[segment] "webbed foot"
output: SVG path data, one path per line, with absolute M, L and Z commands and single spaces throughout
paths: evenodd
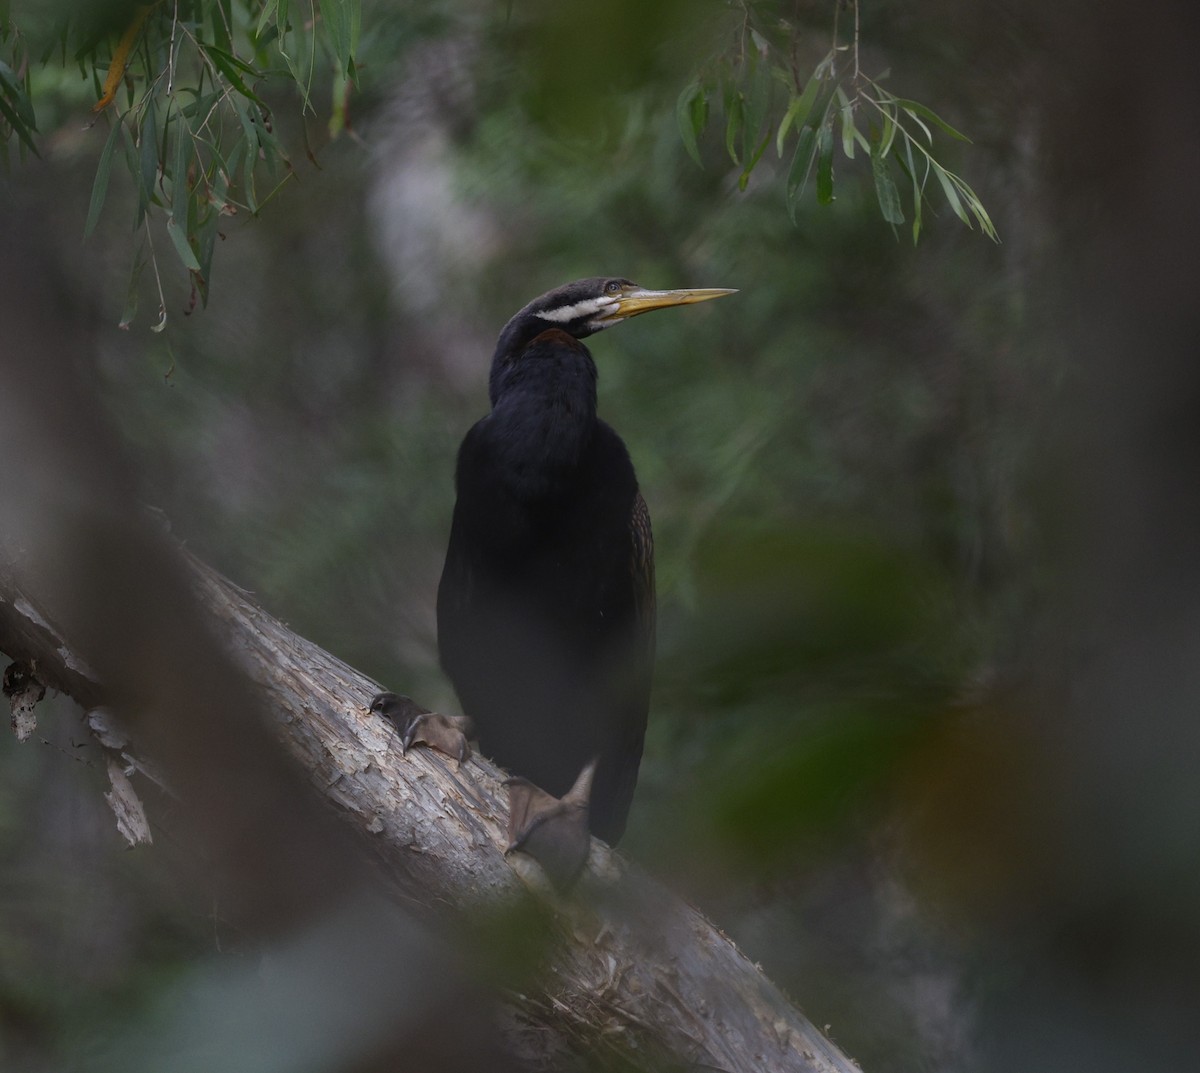
M 368 707 L 393 723 L 399 733 L 403 754 L 414 744 L 424 744 L 456 759 L 460 766 L 471 756 L 469 737 L 473 735 L 473 724 L 467 716 L 450 716 L 432 712 L 422 708 L 409 698 L 390 692 L 384 692 L 375 696 Z
M 574 885 L 582 871 L 590 851 L 591 838 L 588 822 L 589 802 L 596 761 L 592 760 L 583 768 L 574 785 L 561 799 L 554 797 L 525 778 L 514 777 L 507 780 L 510 808 L 507 831 L 509 842 L 505 853 L 521 852 L 535 858 L 557 891 L 564 893 Z

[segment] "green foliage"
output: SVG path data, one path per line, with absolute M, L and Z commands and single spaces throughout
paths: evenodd
M 22 14 L 20 26 L 0 5 L 0 134 L 6 162 L 14 145 L 21 156 L 38 152 L 38 112 L 46 93 L 38 70 L 77 64 L 107 133 L 96 167 L 83 233 L 91 236 L 101 220 L 113 187 L 113 165 L 132 180 L 137 242 L 121 326 L 135 319 L 144 267 L 151 266 L 158 299 L 157 331 L 167 323 L 160 256 L 166 250 L 190 281 L 189 308 L 207 303 L 221 221 L 235 215 L 257 216 L 292 177 L 296 138 L 312 158 L 307 121 L 322 112 L 330 137 L 348 128 L 348 95 L 357 84 L 363 0 L 216 0 L 111 0 L 94 6 L 62 3 Z M 894 229 L 909 222 L 915 244 L 932 201 L 943 201 L 960 220 L 997 239 L 991 218 L 971 186 L 945 164 L 934 133 L 958 142 L 966 138 L 925 104 L 889 92 L 859 64 L 859 3 L 833 5 L 833 42 L 806 75 L 798 53 L 811 50 L 812 33 L 775 3 L 701 7 L 676 2 L 656 6 L 652 17 L 633 7 L 579 12 L 544 3 L 506 9 L 495 41 L 502 49 L 540 54 L 538 65 L 514 64 L 512 74 L 522 83 L 521 106 L 535 123 L 548 123 L 558 139 L 614 134 L 636 86 L 687 80 L 674 108 L 681 144 L 697 165 L 706 162 L 700 137 L 716 115 L 723 117 L 723 143 L 743 191 L 773 145 L 792 222 L 811 181 L 818 205 L 830 205 L 843 187 L 836 170 L 841 162 L 867 162 L 880 214 Z M 289 140 L 276 131 L 276 109 L 301 116 L 301 129 Z M 450 9 L 435 5 L 406 19 L 449 18 Z M 390 14 L 381 3 L 368 16 L 374 33 Z M 854 15 L 852 35 L 838 28 L 844 11 Z M 733 43 L 711 56 L 712 35 Z M 379 62 L 392 62 L 394 50 L 377 48 Z M 85 103 L 75 86 L 74 114 Z
M 122 164 L 134 183 L 135 198 L 134 231 L 141 236 L 122 326 L 136 315 L 138 281 L 145 264 L 151 264 L 159 293 L 158 331 L 167 323 L 159 260 L 164 232 L 170 249 L 191 278 L 192 302 L 207 302 L 215 246 L 222 219 L 241 213 L 256 216 L 294 174 L 290 153 L 275 132 L 272 101 L 283 93 L 297 100 L 302 114 L 315 114 L 314 86 L 319 79 L 335 81 L 330 130 L 345 127 L 345 86 L 357 77 L 355 59 L 360 33 L 360 0 L 321 0 L 320 17 L 291 0 L 166 0 L 151 4 L 112 3 L 96 11 L 68 9 L 36 24 L 45 62 L 56 49 L 64 62 L 69 49 L 95 91 L 94 111 L 110 128 L 96 168 L 84 231 L 89 236 L 97 226 L 107 202 L 114 162 Z M 16 68 L 0 60 L 0 111 L 6 143 L 16 137 L 23 149 L 35 152 L 36 122 L 30 85 L 34 46 L 8 19 L 0 38 Z
M 12 141 L 16 140 L 22 154 L 29 152 L 38 155 L 34 137 L 37 131 L 37 123 L 30 90 L 30 68 L 27 44 L 11 20 L 6 3 L 0 6 L 0 82 L 0 144 L 3 148 L 3 162 L 7 168 L 9 161 L 8 149 Z M 6 62 L 5 55 L 14 63 Z
M 857 0 L 850 0 L 855 22 L 852 42 L 840 44 L 836 13 L 833 44 L 804 80 L 795 57 L 802 30 L 770 10 L 770 20 L 747 5 L 744 21 L 737 27 L 734 46 L 714 59 L 705 72 L 687 85 L 677 100 L 676 117 L 683 144 L 696 164 L 703 164 L 698 140 L 710 120 L 710 100 L 719 103 L 725 119 L 724 146 L 735 167 L 739 168 L 738 187 L 744 191 L 772 140 L 781 162 L 790 151 L 785 195 L 791 220 L 815 170 L 816 202 L 826 206 L 835 200 L 835 138 L 846 161 L 855 161 L 860 149 L 869 162 L 881 216 L 894 227 L 906 222 L 899 187 L 911 190 L 912 238 L 916 244 L 922 231 L 924 206 L 938 189 L 953 213 L 970 228 L 975 224 L 994 242 L 999 236 L 983 203 L 968 183 L 935 157 L 934 128 L 955 140 L 970 141 L 923 103 L 893 95 L 880 84 L 887 74 L 870 78 L 860 66 Z

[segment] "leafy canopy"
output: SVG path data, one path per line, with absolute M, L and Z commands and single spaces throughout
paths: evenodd
M 46 71 L 77 65 L 82 79 L 73 86 L 76 110 L 84 105 L 79 86 L 90 86 L 91 111 L 108 132 L 98 159 L 84 230 L 91 235 L 105 209 L 114 164 L 124 167 L 136 190 L 134 230 L 139 239 L 122 325 L 135 318 L 141 271 L 151 265 L 160 299 L 156 331 L 167 323 L 158 249 L 170 249 L 191 280 L 192 303 L 206 303 L 221 220 L 236 214 L 257 215 L 295 174 L 290 151 L 276 132 L 274 110 L 289 101 L 308 157 L 309 122 L 321 111 L 330 137 L 346 131 L 349 97 L 358 86 L 362 23 L 361 0 L 114 0 L 97 4 L 54 3 L 13 17 L 6 0 L 0 0 L 0 137 L 6 164 L 14 146 L 20 155 L 38 152 L 37 100 L 47 86 Z M 914 244 L 922 233 L 926 206 L 938 192 L 959 219 L 995 240 L 997 231 L 973 188 L 935 157 L 935 132 L 963 142 L 966 137 L 924 105 L 883 88 L 884 75 L 868 76 L 860 60 L 859 0 L 833 0 L 831 44 L 809 72 L 796 60 L 802 44 L 811 45 L 812 31 L 785 15 L 781 4 L 743 1 L 704 11 L 709 41 L 687 58 L 692 75 L 677 100 L 676 115 L 682 146 L 699 165 L 704 163 L 701 140 L 716 107 L 724 113 L 724 145 L 743 190 L 771 144 L 781 161 L 790 153 L 784 188 L 791 218 L 814 173 L 817 203 L 834 202 L 837 147 L 847 162 L 867 161 L 883 219 L 895 228 L 910 221 Z M 546 18 L 508 7 L 502 18 Z

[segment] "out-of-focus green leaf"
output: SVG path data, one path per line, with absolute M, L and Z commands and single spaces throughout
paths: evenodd
M 261 73 L 232 54 L 213 45 L 202 45 L 202 50 L 219 70 L 233 88 L 243 96 L 258 103 L 262 103 L 256 93 L 247 85 L 242 77 L 243 72 L 254 77 L 261 77 Z
M 349 27 L 349 52 L 347 64 L 347 74 L 353 82 L 358 80 L 354 66 L 356 53 L 357 55 L 361 33 L 361 0 L 344 0 L 347 7 L 347 11 Z
M 798 111 L 799 97 L 793 97 L 777 129 L 776 136 L 776 145 L 777 155 L 782 159 L 784 143 Z
M 935 161 L 930 161 L 932 169 L 942 188 L 946 198 L 952 209 L 962 222 L 971 227 L 970 218 L 964 209 L 954 185 L 945 169 Z
M 318 0 L 323 22 L 336 58 L 339 74 L 348 77 L 350 61 L 353 55 L 355 31 L 355 26 L 358 20 L 357 16 L 352 14 L 351 7 L 358 7 L 354 0 Z
M 745 104 L 745 121 L 742 133 L 742 157 L 746 160 L 750 159 L 759 140 L 759 133 L 766 119 L 770 107 L 772 80 L 769 65 L 757 60 L 752 65 L 749 77 L 749 91 Z
M 210 194 L 213 214 L 218 217 L 226 208 L 229 182 L 228 171 L 223 161 L 220 166 L 214 168 Z
M 880 144 L 879 155 L 885 158 L 889 155 L 892 147 L 897 129 L 897 126 L 890 111 L 884 109 L 882 121 L 882 128 L 879 140 Z
M 972 191 L 970 198 L 970 208 L 980 225 L 982 231 L 994 241 L 999 242 L 999 235 L 983 203 Z
M 843 89 L 839 86 L 836 92 L 840 108 L 840 117 L 843 153 L 849 159 L 854 159 L 855 151 L 855 139 L 856 129 L 854 115 L 853 103 Z
M 918 743 L 931 714 L 901 702 L 843 701 L 818 717 L 814 714 L 803 738 L 760 743 L 754 765 L 737 765 L 738 775 L 718 780 L 707 804 L 696 801 L 706 832 L 731 857 L 765 875 L 794 863 L 796 854 L 820 839 L 834 837 L 840 826 L 856 813 L 870 797 L 882 791 L 902 755 Z
M 149 97 L 139 132 L 139 165 L 138 169 L 139 189 L 139 225 L 154 198 L 154 190 L 157 179 L 159 164 L 157 137 L 156 110 L 153 97 Z
M 833 141 L 832 122 L 824 124 L 818 133 L 817 197 L 819 204 L 829 204 L 834 200 L 832 159 Z
M 176 222 L 173 216 L 169 216 L 167 220 L 167 232 L 181 261 L 187 269 L 194 271 L 200 271 L 200 264 L 188 241 L 186 233 Z
M 24 146 L 37 157 L 39 155 L 32 135 L 36 130 L 36 120 L 32 104 L 20 81 L 6 64 L 0 61 L 0 113 Z
M 739 179 L 739 190 L 745 191 L 751 174 L 770 142 L 772 136 L 767 132 L 757 147 L 752 152 Z
M 121 318 L 118 324 L 119 328 L 128 329 L 136 317 L 138 306 L 140 276 L 146 262 L 140 254 L 136 259 L 130 274 L 125 303 Z
M 258 128 L 249 115 L 247 108 L 243 102 L 235 100 L 232 104 L 240 122 L 244 135 L 242 142 L 246 148 L 242 167 L 242 191 L 246 206 L 252 214 L 257 213 L 259 207 L 255 188 L 254 171 L 258 158 L 259 141 Z
M 947 122 L 926 106 L 910 99 L 898 98 L 891 98 L 894 104 L 903 108 L 915 117 L 921 117 L 930 121 L 946 133 L 958 140 L 970 143 L 970 139 Z
M 0 97 L 6 97 L 16 113 L 29 130 L 37 130 L 35 113 L 32 103 L 20 79 L 5 62 L 0 61 L 0 88 L 4 89 Z
M 256 158 L 259 145 L 258 128 L 251 118 L 247 108 L 242 102 L 234 101 L 233 106 L 241 126 L 247 146 L 249 158 L 252 160 Z
M 270 174 L 275 175 L 281 162 L 287 169 L 291 166 L 283 147 L 279 140 L 267 126 L 265 122 L 257 125 L 256 130 L 264 161 Z
M 927 143 L 931 147 L 933 143 L 933 136 L 929 127 L 925 124 L 917 113 L 910 108 L 905 108 L 904 112 L 918 125 L 925 136 Z
M 180 113 L 189 119 L 197 119 L 201 120 L 210 115 L 214 107 L 225 94 L 225 90 L 222 88 L 207 94 L 197 94 L 193 100 L 180 108 Z
M 817 150 L 817 132 L 812 127 L 804 126 L 800 132 L 787 179 L 788 203 L 794 221 L 794 205 L 806 185 Z
M 726 149 L 734 165 L 740 166 L 742 162 L 738 151 L 738 137 L 745 124 L 743 100 L 741 93 L 735 92 L 731 97 L 727 112 L 725 139 Z
M 211 7 L 211 24 L 213 35 L 213 39 L 222 48 L 229 49 L 231 45 L 230 31 L 233 22 L 232 9 L 232 0 L 215 0 Z
M 122 119 L 116 119 L 109 133 L 99 159 L 93 185 L 89 207 L 84 229 L 84 237 L 87 238 L 93 231 L 98 221 L 106 199 L 113 156 L 123 123 Z
M 207 304 L 208 282 L 220 221 L 220 213 L 214 208 L 210 208 L 204 219 L 198 224 L 195 241 L 199 265 L 198 284 L 202 303 Z
M 784 140 L 792 124 L 801 125 L 805 124 L 816 100 L 824 84 L 824 79 L 815 72 L 809 79 L 800 95 L 793 98 L 778 130 L 776 145 L 778 154 L 782 158 Z
M 192 148 L 189 128 L 186 120 L 178 111 L 175 116 L 174 129 L 174 148 L 172 174 L 172 192 L 171 209 L 173 218 L 178 221 L 186 221 L 189 197 L 188 174 L 188 165 L 192 157 Z
M 244 136 L 235 140 L 224 161 L 223 166 L 219 174 L 221 185 L 213 184 L 227 193 L 229 188 L 235 184 L 238 171 L 242 165 L 243 159 L 247 152 L 247 143 Z
M 698 145 L 698 137 L 706 119 L 706 104 L 703 91 L 698 81 L 686 86 L 677 99 L 676 114 L 678 130 L 685 149 L 698 166 L 703 166 Z M 696 107 L 699 100 L 701 107 Z
M 831 77 L 823 80 L 819 87 L 818 94 L 812 106 L 802 121 L 805 125 L 815 130 L 825 125 L 826 118 L 836 90 L 838 86 L 837 80 Z
M 912 145 L 910 140 L 906 138 L 903 141 L 905 153 L 906 169 L 912 182 L 913 200 L 913 218 L 912 233 L 914 246 L 918 242 L 922 225 L 922 212 L 924 196 L 923 191 L 923 180 L 918 180 L 915 163 L 912 154 Z
M 279 0 L 267 0 L 257 21 L 255 29 L 255 38 L 262 38 L 265 28 L 279 8 Z M 284 22 L 287 20 L 281 16 L 280 21 Z
M 872 170 L 877 194 L 881 210 L 885 220 L 894 225 L 903 224 L 904 218 L 897 188 L 889 173 L 887 160 L 882 154 L 878 142 L 871 153 Z

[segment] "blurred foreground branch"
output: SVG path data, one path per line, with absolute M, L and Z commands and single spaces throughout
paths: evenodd
M 499 910 L 522 896 L 522 886 L 503 854 L 505 801 L 498 769 L 476 756 L 456 771 L 454 762 L 423 748 L 402 756 L 394 729 L 364 708 L 377 685 L 269 616 L 231 583 L 190 556 L 186 561 L 198 594 L 231 651 L 261 690 L 277 737 L 315 785 L 370 844 L 402 898 L 426 910 Z M 547 979 L 552 989 L 508 995 L 521 1036 L 547 1035 L 569 1050 L 592 1050 L 610 1040 L 625 1049 L 719 1069 L 848 1070 L 855 1068 L 708 921 L 596 842 L 578 902 L 559 906 L 551 919 L 556 935 Z M 43 599 L 6 569 L 0 571 L 0 649 L 35 668 L 38 679 L 91 707 L 105 692 L 67 640 L 40 610 Z

